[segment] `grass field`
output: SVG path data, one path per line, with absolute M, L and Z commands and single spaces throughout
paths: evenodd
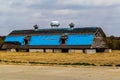
M 48 64 L 52 65 L 50 64 L 55 65 L 81 65 L 88 66 L 86 65 L 91 66 L 120 66 L 120 51 L 114 51 L 111 53 L 100 53 L 92 54 L 76 53 L 36 53 L 20 52 L 10 52 L 0 51 L 0 63 L 2 64 L 6 64 L 4 63 L 9 64 L 7 63 L 14 64 Z

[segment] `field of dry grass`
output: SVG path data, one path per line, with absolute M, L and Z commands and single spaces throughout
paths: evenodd
M 102 53 L 92 54 L 76 53 L 36 53 L 20 52 L 10 52 L 0 51 L 0 62 L 1 64 L 6 63 L 11 63 L 18 64 L 22 63 L 27 64 L 25 63 L 32 64 L 51 64 L 66 65 L 91 65 L 96 66 L 94 65 L 101 66 L 120 66 L 120 51 L 114 51 L 111 53 Z

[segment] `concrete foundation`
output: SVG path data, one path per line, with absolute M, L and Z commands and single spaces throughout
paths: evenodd
M 75 53 L 75 50 L 73 49 L 69 49 L 69 53 Z
M 29 52 L 39 52 L 43 53 L 44 51 L 44 49 L 29 49 Z
M 111 53 L 112 51 L 112 49 L 105 49 L 106 54 L 107 53 Z
M 75 50 L 75 53 L 83 53 L 83 50 Z
M 83 50 L 71 49 L 69 49 L 69 53 L 83 53 Z
M 87 54 L 92 54 L 96 53 L 96 49 L 86 49 L 85 52 Z
M 61 53 L 63 51 L 60 49 L 54 49 L 54 53 Z
M 16 49 L 7 49 L 8 52 L 16 52 Z
M 53 53 L 53 49 L 46 49 L 45 52 L 48 53 Z

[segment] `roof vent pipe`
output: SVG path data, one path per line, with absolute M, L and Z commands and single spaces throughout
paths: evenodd
M 71 29 L 73 29 L 75 25 L 72 21 L 69 25 Z
M 37 24 L 33 26 L 34 28 L 34 30 L 38 30 L 38 25 Z

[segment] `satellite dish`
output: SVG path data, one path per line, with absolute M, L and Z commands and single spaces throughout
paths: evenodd
M 60 25 L 59 21 L 51 21 L 50 25 L 52 26 L 50 27 L 56 27 L 60 26 Z

